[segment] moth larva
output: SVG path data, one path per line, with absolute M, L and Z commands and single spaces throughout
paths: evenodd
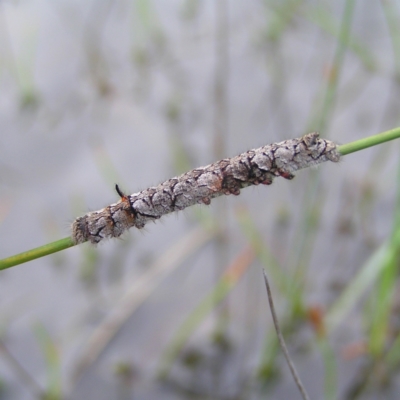
M 204 167 L 197 168 L 152 187 L 131 195 L 126 195 L 116 186 L 117 193 L 122 197 L 118 202 L 98 211 L 91 212 L 75 220 L 72 227 L 72 239 L 76 244 L 88 241 L 95 244 L 106 238 L 118 237 L 126 230 L 132 227 L 143 228 L 148 221 L 157 219 L 166 214 L 183 209 L 197 203 L 210 204 L 211 200 L 218 196 L 231 194 L 239 195 L 241 189 L 251 185 L 265 184 L 270 185 L 275 177 L 280 176 L 291 180 L 295 171 L 327 161 L 339 162 L 340 155 L 334 142 L 319 138 L 319 133 L 313 132 L 302 137 L 268 145 L 242 153 L 238 156 L 221 160 Z

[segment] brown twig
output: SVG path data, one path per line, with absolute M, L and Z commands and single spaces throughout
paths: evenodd
M 0 339 L 0 352 L 4 357 L 20 378 L 25 384 L 26 386 L 30 388 L 32 393 L 34 394 L 36 398 L 44 398 L 45 392 L 35 380 L 22 365 L 7 348 L 2 339 Z
M 264 268 L 262 268 L 266 287 L 268 296 L 268 299 L 270 307 L 274 325 L 278 338 L 280 345 L 285 357 L 292 375 L 297 386 L 304 400 L 310 400 L 306 391 L 302 383 L 294 365 L 290 358 L 283 336 L 280 329 L 277 317 L 275 310 L 271 291 L 266 273 Z

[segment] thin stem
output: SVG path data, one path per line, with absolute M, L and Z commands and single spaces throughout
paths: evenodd
M 29 387 L 37 399 L 45 399 L 45 393 L 39 385 L 28 372 L 25 368 L 14 356 L 8 349 L 1 338 L 0 340 L 0 351 L 7 361 L 15 371 L 18 375 L 21 380 L 25 385 L 25 386 Z
M 280 345 L 285 357 L 292 375 L 297 386 L 304 400 L 309 400 L 308 395 L 302 383 L 294 365 L 290 358 L 283 336 L 280 329 L 274 305 L 271 291 L 267 276 L 264 268 L 262 268 L 263 273 L 266 287 L 268 296 L 268 299 L 275 329 L 277 334 Z
M 400 138 L 400 127 L 380 133 L 376 135 L 365 138 L 343 145 L 339 146 L 338 149 L 339 153 L 343 156 L 358 151 L 389 141 Z
M 53 242 L 47 244 L 19 254 L 0 260 L 0 270 L 3 270 L 26 262 L 48 255 L 52 254 L 59 251 L 64 250 L 75 245 L 70 236 L 63 239 Z
M 50 243 L 22 253 L 0 260 L 0 271 L 29 261 L 66 249 L 75 245 L 71 238 L 69 237 Z M 395 128 L 370 137 L 361 139 L 338 147 L 338 151 L 342 156 L 374 146 L 395 139 L 400 138 L 400 127 Z
M 319 114 L 320 120 L 316 128 L 324 131 L 328 123 L 328 118 L 333 111 L 337 93 L 340 74 L 342 69 L 345 53 L 349 46 L 350 38 L 350 30 L 353 17 L 354 14 L 355 0 L 347 0 L 345 6 L 338 39 L 338 44 L 331 67 L 331 76 L 328 82 L 322 106 L 322 109 Z

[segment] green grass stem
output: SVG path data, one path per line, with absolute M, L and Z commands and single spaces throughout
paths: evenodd
M 293 277 L 300 285 L 304 283 L 305 273 L 315 248 L 318 230 L 321 220 L 323 204 L 323 194 L 320 189 L 320 169 L 312 171 L 309 175 L 309 179 L 304 192 L 304 197 L 300 206 L 302 210 L 300 223 L 296 227 L 292 248 L 289 254 L 287 265 L 289 270 L 294 272 Z M 314 102 L 316 106 L 312 112 L 307 125 L 310 130 L 325 131 L 331 119 L 334 112 L 335 104 L 339 90 L 340 77 L 348 47 L 351 40 L 350 34 L 354 13 L 355 0 L 346 0 L 338 32 L 337 38 L 336 49 L 332 60 L 329 64 L 328 73 L 324 74 L 324 78 L 321 93 Z
M 317 339 L 317 344 L 318 344 L 323 361 L 325 373 L 324 382 L 324 400 L 334 400 L 338 398 L 337 393 L 337 367 L 336 356 L 334 351 L 327 337 L 324 336 Z
M 75 245 L 71 238 L 67 236 L 67 238 L 62 239 L 13 256 L 0 260 L 0 271 L 29 261 L 64 250 Z M 339 146 L 338 150 L 342 156 L 358 151 L 389 141 L 400 138 L 400 127 L 398 127 L 367 138 L 362 139 L 343 145 Z
M 351 25 L 353 20 L 355 4 L 355 0 L 346 0 L 337 43 L 337 47 L 334 56 L 330 69 L 331 71 L 330 76 L 327 81 L 327 84 L 322 103 L 322 107 L 318 113 L 316 126 L 318 130 L 325 131 L 329 121 L 330 117 L 333 113 L 338 90 L 339 80 L 341 72 L 343 67 L 345 55 L 351 40 L 350 35 Z
M 42 398 L 42 400 L 62 400 L 62 383 L 60 359 L 60 353 L 59 349 L 47 330 L 40 322 L 34 325 L 34 332 L 43 354 L 47 375 L 47 387 L 45 395 Z
M 301 10 L 305 18 L 315 25 L 324 32 L 337 39 L 342 41 L 345 40 L 344 45 L 346 45 L 349 51 L 357 57 L 367 71 L 372 72 L 376 72 L 377 68 L 377 62 L 369 47 L 366 45 L 355 36 L 350 35 L 347 41 L 345 36 L 343 35 L 331 10 L 326 5 L 328 4 L 318 3 L 307 8 L 305 7 Z
M 390 321 L 394 308 L 394 294 L 396 290 L 396 278 L 398 274 L 398 268 L 400 256 L 400 184 L 400 163 L 398 166 L 397 192 L 396 199 L 395 217 L 393 222 L 392 235 L 389 248 L 387 253 L 383 270 L 379 280 L 375 285 L 376 291 L 375 303 L 371 315 L 371 325 L 369 335 L 369 350 L 377 358 L 383 354 L 387 345 L 387 337 L 390 330 Z
M 342 156 L 344 156 L 357 151 L 363 150 L 370 147 L 389 141 L 400 138 L 400 127 L 398 127 L 393 129 L 380 133 L 376 135 L 365 138 L 343 145 L 339 146 L 338 150 Z
M 71 238 L 68 237 L 63 239 L 53 242 L 47 244 L 19 254 L 0 260 L 0 270 L 3 270 L 26 262 L 52 254 L 56 252 L 64 250 L 75 245 Z

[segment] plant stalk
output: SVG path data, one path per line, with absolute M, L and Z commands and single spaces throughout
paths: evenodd
M 76 245 L 70 237 L 66 237 L 66 238 L 53 242 L 47 244 L 19 254 L 0 260 L 0 271 L 17 265 L 61 251 Z M 346 144 L 339 146 L 338 149 L 339 153 L 343 156 L 389 141 L 400 138 L 400 127 L 399 127 L 365 138 Z

